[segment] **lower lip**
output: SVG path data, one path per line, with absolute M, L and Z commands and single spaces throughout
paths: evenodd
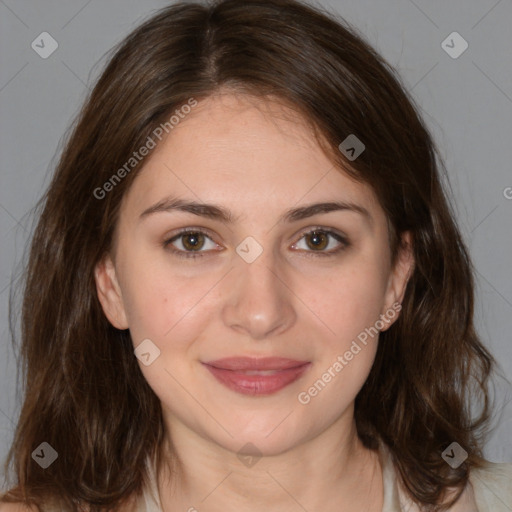
M 211 372 L 216 379 L 230 389 L 243 394 L 252 395 L 267 395 L 275 393 L 299 379 L 311 365 L 311 363 L 307 363 L 301 366 L 277 371 L 271 374 L 248 374 L 235 370 L 228 370 L 218 368 L 205 364 L 206 368 Z

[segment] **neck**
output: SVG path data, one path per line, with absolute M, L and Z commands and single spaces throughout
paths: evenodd
M 343 436 L 339 425 L 334 424 L 319 436 L 278 455 L 264 456 L 251 466 L 243 465 L 236 454 L 200 436 L 178 423 L 172 425 L 173 436 L 168 436 L 166 444 L 167 459 L 159 472 L 158 487 L 163 510 L 180 510 L 192 512 L 211 512 L 240 509 L 249 512 L 276 512 L 304 510 L 313 510 L 353 512 L 381 512 L 383 500 L 382 471 L 377 453 L 367 449 L 361 444 L 353 420 Z

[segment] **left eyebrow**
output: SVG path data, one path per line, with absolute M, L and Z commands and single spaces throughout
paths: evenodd
M 181 211 L 191 213 L 195 215 L 220 221 L 224 223 L 233 223 L 236 219 L 229 210 L 224 208 L 219 205 L 195 202 L 169 197 L 153 205 L 142 212 L 140 216 L 141 219 L 157 212 L 164 212 Z M 373 218 L 368 210 L 362 206 L 351 202 L 339 201 L 316 203 L 287 210 L 280 218 L 280 222 L 294 222 L 308 218 L 315 215 L 337 211 L 351 211 L 360 214 L 371 226 L 373 223 Z
M 342 201 L 335 201 L 333 202 L 317 203 L 296 208 L 288 210 L 283 216 L 282 220 L 289 222 L 301 220 L 319 214 L 337 211 L 351 211 L 359 214 L 371 225 L 373 225 L 373 218 L 368 210 L 362 206 L 354 203 Z

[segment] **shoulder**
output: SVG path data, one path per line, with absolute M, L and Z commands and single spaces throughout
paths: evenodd
M 0 502 L 0 512 L 38 512 L 38 509 L 34 506 L 29 506 L 21 502 L 17 503 L 12 503 Z
M 36 506 L 30 506 L 20 502 L 14 503 L 0 502 L 0 512 L 41 512 Z M 120 510 L 123 512 L 138 512 L 137 503 L 128 502 L 122 506 Z M 84 507 L 84 511 L 88 511 L 88 507 Z
M 40 512 L 40 509 L 34 505 L 30 506 L 22 502 L 4 502 L 0 500 L 0 512 Z M 119 510 L 122 512 L 137 512 L 140 510 L 145 510 L 140 508 L 140 504 L 136 496 L 129 496 L 125 502 L 121 504 Z M 81 509 L 84 512 L 88 512 L 90 508 L 86 505 L 83 505 Z M 59 506 L 54 505 L 50 507 L 50 510 L 60 510 Z M 48 508 L 44 509 L 48 511 Z
M 508 512 L 512 509 L 512 464 L 508 463 L 498 463 L 486 462 L 483 467 L 476 467 L 471 469 L 469 477 L 479 511 L 484 512 L 501 512 L 502 510 Z

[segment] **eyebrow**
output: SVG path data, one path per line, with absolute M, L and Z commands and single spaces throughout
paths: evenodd
M 141 220 L 153 214 L 160 212 L 166 212 L 179 211 L 191 213 L 195 215 L 219 221 L 227 224 L 232 223 L 238 219 L 238 217 L 234 217 L 230 211 L 219 205 L 195 202 L 172 197 L 168 197 L 151 206 L 142 212 L 140 216 Z M 278 222 L 294 222 L 305 219 L 318 214 L 327 213 L 337 211 L 351 211 L 360 214 L 371 225 L 373 225 L 373 218 L 368 210 L 362 206 L 351 202 L 341 201 L 331 201 L 329 202 L 316 203 L 287 210 L 280 218 Z

